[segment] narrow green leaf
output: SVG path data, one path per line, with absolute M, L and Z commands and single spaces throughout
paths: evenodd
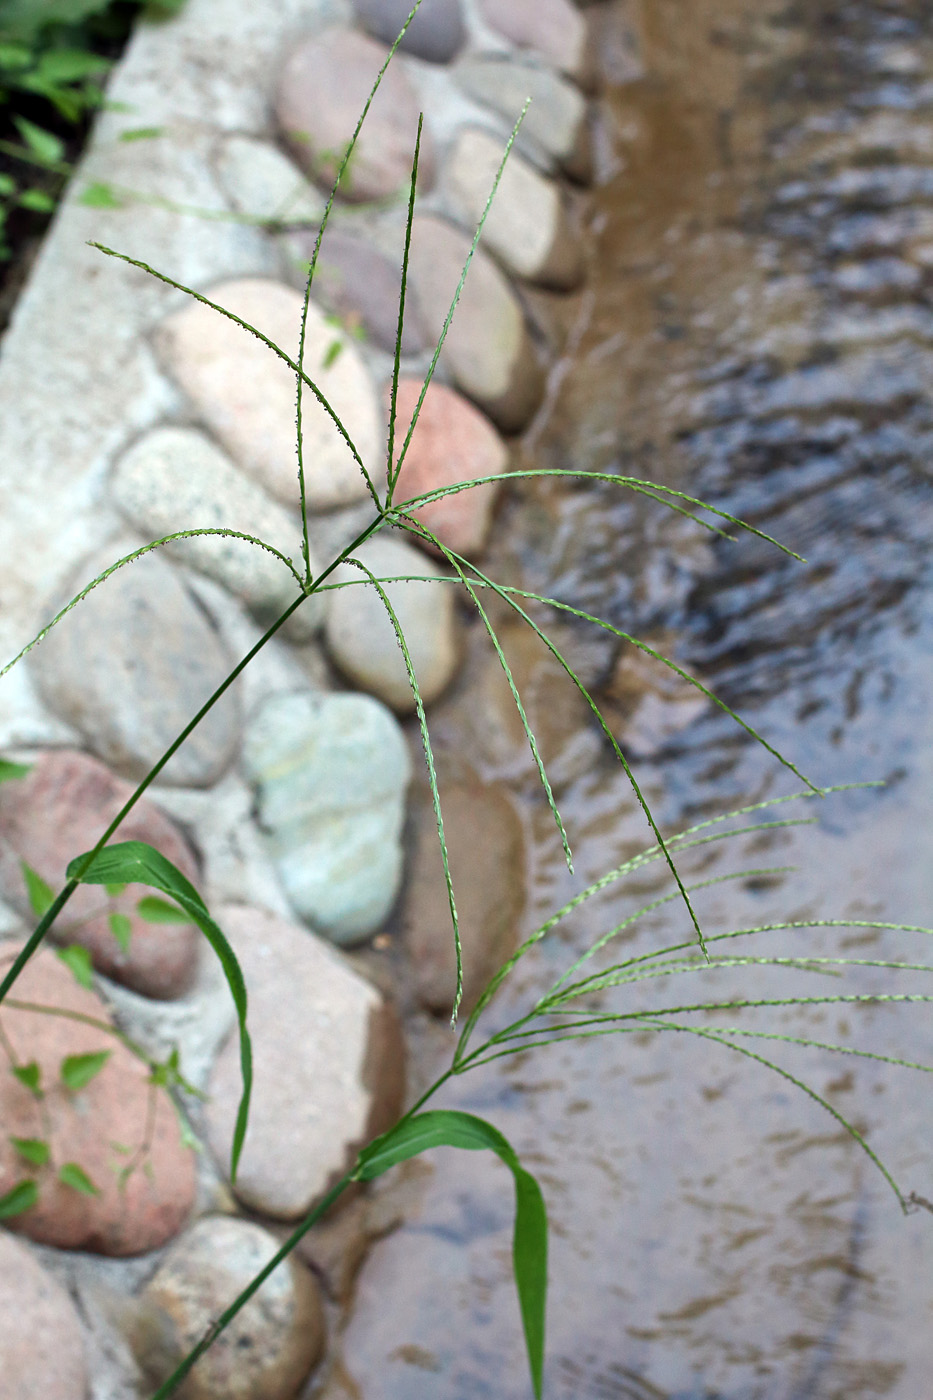
M 7 196 L 13 194 L 17 188 L 16 182 L 13 177 L 0 171 L 0 196 Z M 0 761 L 1 766 L 4 761 Z
M 19 1156 L 34 1166 L 43 1166 L 48 1162 L 50 1155 L 49 1143 L 42 1139 L 34 1139 L 20 1138 L 11 1136 L 9 1140 Z
M 18 197 L 18 203 L 21 207 L 34 212 L 47 213 L 54 211 L 56 204 L 55 199 L 45 191 L 37 188 L 30 188 L 21 192 Z
M 343 345 L 341 340 L 335 338 L 328 346 L 324 354 L 322 361 L 322 367 L 327 370 L 336 362 L 343 350 Z
M 132 923 L 130 917 L 124 913 L 114 912 L 109 915 L 108 921 L 111 932 L 119 945 L 123 953 L 128 953 L 132 934 Z
M 25 777 L 31 770 L 31 765 L 17 763 L 10 760 L 0 759 L 0 783 Z M 0 183 L 0 193 L 3 193 L 3 185 Z
M 0 1219 L 8 1219 L 24 1212 L 36 1204 L 39 1195 L 37 1183 L 33 1180 L 22 1180 L 0 1199 Z
M 162 127 L 151 126 L 147 127 L 139 127 L 127 129 L 120 133 L 119 138 L 121 142 L 132 142 L 142 140 L 156 139 L 162 136 L 166 129 Z
M 137 903 L 137 913 L 144 921 L 155 924 L 190 924 L 191 920 L 190 915 L 176 905 L 155 896 L 145 896 Z
M 18 115 L 13 115 L 13 121 L 24 142 L 41 160 L 50 164 L 56 164 L 63 158 L 65 149 L 64 144 L 58 136 Z
M 88 184 L 78 198 L 78 203 L 88 207 L 116 209 L 123 208 L 125 202 L 117 195 L 109 184 L 100 181 Z
M 61 1081 L 68 1090 L 77 1091 L 89 1084 L 104 1067 L 111 1054 L 108 1050 L 65 1057 L 61 1062 L 60 1073 Z
M 23 1065 L 17 1065 L 11 1066 L 12 1072 L 19 1081 L 37 1097 L 41 1097 L 41 1069 L 37 1062 L 33 1061 Z
M 547 1282 L 547 1214 L 542 1194 L 535 1178 L 522 1167 L 512 1147 L 498 1130 L 481 1118 L 458 1111 L 431 1110 L 403 1120 L 392 1130 L 376 1140 L 360 1154 L 354 1177 L 361 1181 L 371 1180 L 397 1164 L 434 1147 L 451 1146 L 469 1150 L 491 1150 L 510 1168 L 515 1182 L 516 1211 L 513 1241 L 513 1263 L 529 1363 L 536 1400 L 542 1396 Z
M 79 856 L 69 864 L 66 877 L 90 884 L 107 885 L 117 882 L 146 884 L 158 890 L 180 905 L 206 936 L 221 964 L 237 1013 L 240 1043 L 240 1057 L 243 1088 L 238 1111 L 231 1152 L 231 1180 L 235 1181 L 247 1125 L 252 1082 L 252 1048 L 246 1022 L 247 1008 L 246 984 L 236 955 L 223 933 L 211 917 L 197 890 L 167 858 L 146 843 L 131 841 L 107 846 L 89 861 L 89 853 Z
M 91 989 L 93 985 L 93 967 L 90 952 L 78 943 L 56 950 L 57 956 L 71 971 L 76 981 L 83 987 Z
M 49 885 L 25 861 L 21 861 L 21 868 L 24 879 L 31 908 L 34 914 L 41 918 L 55 901 L 55 894 Z
M 53 83 L 73 83 L 112 67 L 111 61 L 101 55 L 92 53 L 85 49 L 50 49 L 41 55 L 38 67 L 38 71 L 41 77 Z
M 67 1162 L 62 1165 L 58 1172 L 58 1179 L 65 1185 L 83 1194 L 91 1196 L 100 1196 L 100 1191 L 94 1184 L 83 1169 L 75 1162 Z

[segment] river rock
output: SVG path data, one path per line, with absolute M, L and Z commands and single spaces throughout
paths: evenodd
M 223 141 L 214 160 L 221 183 L 234 210 L 246 218 L 284 224 L 317 223 L 324 216 L 325 200 L 287 156 L 270 142 L 234 134 Z
M 487 981 L 517 946 L 520 918 L 524 904 L 525 864 L 523 834 L 517 813 L 503 787 L 476 782 L 445 785 L 441 789 L 442 814 L 459 921 L 464 977 L 464 1009 L 469 1011 Z M 433 807 L 426 801 L 419 812 L 403 914 L 406 941 L 419 1000 L 432 1011 L 450 1015 L 456 990 L 456 962 L 453 929 Z
M 199 302 L 190 304 L 164 321 L 157 334 L 157 347 L 166 367 L 241 468 L 279 499 L 296 509 L 298 504 L 297 453 L 295 439 L 295 375 L 270 349 L 234 323 Z M 309 305 L 304 368 L 333 407 L 370 470 L 381 460 L 382 431 L 376 389 L 355 345 L 315 304 Z M 308 389 L 303 396 L 303 441 L 307 498 L 312 508 L 325 510 L 363 498 L 368 492 L 358 466 L 328 414 Z M 210 298 L 259 329 L 292 357 L 297 355 L 303 299 L 298 290 L 267 279 L 243 279 L 211 288 Z
M 568 0 L 478 0 L 479 12 L 485 22 L 520 48 L 531 50 L 562 72 L 581 82 L 589 82 L 592 72 L 592 58 L 589 52 L 587 25 L 584 15 Z
M 299 42 L 292 48 L 279 79 L 275 100 L 277 120 L 298 162 L 318 183 L 330 187 L 375 79 L 386 58 L 386 46 L 355 30 L 333 27 Z M 409 186 L 420 109 L 419 102 L 400 61 L 388 67 L 370 108 L 339 191 L 343 197 L 356 202 L 392 198 Z M 423 132 L 419 163 L 419 190 L 427 190 L 433 182 L 434 158 L 430 134 Z
M 399 503 L 419 494 L 467 480 L 495 476 L 506 469 L 509 452 L 498 433 L 482 413 L 452 389 L 434 382 L 429 385 L 397 482 L 394 499 Z M 483 549 L 499 485 L 490 483 L 427 503 L 411 513 L 453 551 L 468 555 Z M 421 381 L 406 378 L 399 382 L 397 442 L 402 443 L 421 391 Z
M 31 668 L 44 702 L 82 734 L 90 748 L 108 765 L 129 778 L 141 780 L 232 669 L 233 658 L 173 567 L 151 553 L 118 570 L 71 611 L 31 655 Z M 163 771 L 163 781 L 182 786 L 207 787 L 216 782 L 230 762 L 239 740 L 239 705 L 235 693 L 227 692 L 188 738 Z M 114 562 L 120 551 L 109 547 L 89 558 L 72 580 L 70 596 Z
M 424 554 L 399 539 L 379 537 L 369 541 L 354 553 L 377 579 L 406 576 L 407 581 L 385 584 L 384 589 L 406 640 L 423 701 L 427 705 L 442 693 L 455 673 L 460 654 L 453 585 L 416 581 L 449 577 L 441 566 L 426 560 Z M 405 662 L 393 625 L 380 596 L 361 570 L 348 564 L 339 566 L 333 576 L 335 582 L 354 584 L 332 594 L 325 635 L 332 660 L 354 684 L 380 698 L 401 714 L 416 709 Z
M 258 811 L 281 882 L 293 908 L 333 942 L 356 944 L 380 928 L 394 905 L 402 874 L 401 837 L 411 765 L 406 741 L 394 716 L 374 698 L 362 694 L 277 694 L 265 702 L 249 729 L 245 749 L 246 770 L 258 789 Z
M 163 427 L 143 435 L 118 462 L 112 478 L 112 493 L 121 511 L 148 539 L 163 536 L 181 529 L 227 527 L 261 538 L 302 567 L 300 521 L 268 497 L 257 483 L 242 473 L 222 450 L 200 432 L 189 428 Z M 229 587 L 266 624 L 274 620 L 297 596 L 298 584 L 286 565 L 268 551 L 237 538 L 213 536 L 180 540 L 165 548 L 179 559 Z M 307 640 L 323 623 L 322 599 L 311 597 L 288 621 L 289 634 L 297 640 Z
M 388 1003 L 321 939 L 270 914 L 252 908 L 232 907 L 221 910 L 218 919 L 240 960 L 249 993 L 249 1017 L 254 1049 L 254 1096 L 235 1191 L 246 1206 L 265 1216 L 288 1220 L 302 1216 L 349 1167 L 359 1146 L 392 1125 L 400 1111 L 404 1089 L 404 1047 L 397 1015 Z M 228 1162 L 239 1096 L 239 1048 L 234 1035 L 220 1051 L 211 1078 L 207 1119 L 210 1142 L 220 1162 Z
M 131 795 L 134 787 L 114 776 L 104 765 L 82 752 L 52 751 L 42 754 L 26 778 L 0 785 L 0 893 L 27 918 L 30 910 L 20 862 L 25 861 L 57 892 L 64 884 L 69 860 L 91 849 Z M 133 883 L 121 894 L 109 899 L 100 886 L 80 885 L 51 931 L 58 942 L 87 947 L 96 969 L 145 996 L 165 999 L 180 996 L 189 986 L 196 972 L 199 932 L 193 925 L 149 924 L 137 916 L 136 906 L 140 898 L 153 892 L 147 887 Z M 174 823 L 153 803 L 142 797 L 112 837 L 114 841 L 138 840 L 152 845 L 196 885 L 199 872 L 190 846 Z M 110 929 L 109 914 L 116 913 L 129 917 L 132 932 L 125 952 Z
M 177 1393 L 180 1400 L 291 1400 L 320 1358 L 325 1342 L 325 1320 L 318 1286 L 309 1271 L 292 1256 L 275 1270 L 195 1366 Z M 135 1345 L 138 1361 L 152 1383 L 166 1379 L 170 1363 L 177 1365 L 201 1338 L 207 1328 L 279 1250 L 279 1241 L 259 1224 L 224 1216 L 205 1216 L 173 1246 L 142 1294 L 141 1303 L 164 1314 L 175 1346 L 161 1341 L 156 1356 L 148 1349 L 145 1335 Z
M 195 1192 L 194 1155 L 182 1143 L 178 1121 L 166 1092 L 149 1084 L 149 1068 L 108 1031 L 64 1016 L 14 1008 L 14 1000 L 53 1007 L 112 1025 L 106 1004 L 95 992 L 81 987 L 52 951 L 39 950 L 17 980 L 0 1015 L 3 1031 L 15 1050 L 20 1065 L 37 1064 L 44 1096 L 42 1106 L 6 1065 L 0 1075 L 0 1119 L 5 1127 L 0 1142 L 0 1196 L 27 1177 L 38 1180 L 38 1203 L 5 1223 L 43 1244 L 115 1256 L 138 1255 L 163 1245 L 179 1231 L 193 1208 Z M 109 1051 L 105 1066 L 82 1088 L 69 1090 L 59 1077 L 65 1058 Z M 12 1144 L 13 1138 L 50 1140 L 54 1166 L 33 1167 L 19 1157 Z M 56 1170 L 62 1163 L 77 1163 L 98 1191 L 93 1197 L 58 1180 Z M 0 966 L 5 972 L 18 948 L 3 947 Z
M 448 63 L 457 53 L 465 40 L 465 29 L 459 0 L 426 0 L 406 32 L 399 47 L 403 51 L 410 52 L 423 59 L 437 63 Z M 369 33 L 390 46 L 395 40 L 407 18 L 412 7 L 408 0 L 354 0 L 354 7 L 361 23 Z
M 528 97 L 532 99 L 520 127 L 515 144 L 518 150 L 559 166 L 574 179 L 587 182 L 592 176 L 592 154 L 585 99 L 578 89 L 548 68 L 495 56 L 478 56 L 459 62 L 455 70 L 456 81 L 467 94 L 497 111 L 514 125 Z
M 0 1370 L 5 1400 L 85 1400 L 88 1382 L 82 1328 L 76 1309 L 64 1288 L 43 1268 L 26 1247 L 4 1232 L 0 1234 Z
M 313 282 L 314 297 L 323 305 L 339 316 L 345 327 L 384 350 L 394 354 L 398 320 L 399 289 L 401 269 L 364 238 L 329 229 L 322 242 Z M 315 235 L 308 231 L 291 235 L 288 246 L 301 273 L 302 288 L 314 250 Z M 402 344 L 403 354 L 415 355 L 425 347 L 424 334 L 409 303 L 406 307 Z
M 540 402 L 545 381 L 526 327 L 521 306 L 502 272 L 480 246 L 475 253 L 440 359 L 457 386 L 484 409 L 503 432 L 515 432 L 525 426 Z M 410 286 L 417 312 L 430 341 L 437 343 L 471 246 L 471 238 L 445 221 L 433 216 L 416 216 L 412 230 Z
M 578 284 L 583 274 L 579 240 L 572 229 L 558 184 L 542 175 L 515 150 L 510 154 L 483 230 L 483 241 L 507 270 L 528 280 L 564 291 Z M 502 145 L 498 138 L 476 127 L 461 132 L 448 159 L 445 175 L 451 205 L 468 227 L 477 227 L 502 160 Z

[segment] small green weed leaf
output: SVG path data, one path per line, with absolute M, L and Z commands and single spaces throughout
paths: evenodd
M 47 213 L 54 211 L 56 204 L 55 199 L 46 191 L 34 187 L 22 191 L 18 197 L 18 203 L 21 207 L 34 212 Z
M 104 182 L 91 182 L 82 192 L 77 202 L 87 207 L 117 209 L 124 207 L 124 202 L 115 192 L 110 185 Z
M 71 971 L 76 981 L 84 988 L 91 989 L 93 985 L 93 968 L 90 952 L 78 943 L 56 950 L 57 956 Z
M 25 777 L 31 770 L 31 765 L 22 764 L 0 758 L 0 783 Z M 0 177 L 0 194 L 5 190 L 2 182 L 2 177 Z
M 37 1062 L 33 1061 L 23 1065 L 10 1066 L 16 1078 L 37 1097 L 41 1097 L 41 1069 Z
M 147 127 L 139 127 L 127 129 L 120 133 L 120 142 L 132 142 L 142 140 L 147 140 L 156 139 L 162 136 L 166 129 L 162 127 L 151 126 Z
M 109 1146 L 110 1144 L 111 1149 L 118 1153 L 119 1155 L 128 1156 L 132 1155 L 133 1150 L 130 1146 L 121 1143 L 115 1140 L 111 1140 Z
M 548 1237 L 546 1207 L 537 1181 L 521 1165 L 511 1145 L 491 1124 L 476 1116 L 458 1111 L 431 1110 L 401 1121 L 394 1129 L 376 1140 L 360 1154 L 354 1177 L 360 1180 L 372 1180 L 393 1166 L 434 1147 L 451 1146 L 469 1150 L 491 1150 L 510 1168 L 515 1182 L 516 1212 L 513 1245 L 513 1264 L 535 1398 L 539 1400 L 542 1394 L 547 1277 L 547 1251 Z
M 112 66 L 111 61 L 101 55 L 80 49 L 62 49 L 49 49 L 41 56 L 38 67 L 38 72 L 41 78 L 51 83 L 66 84 L 78 82 L 94 74 L 102 72 Z
M 36 916 L 41 918 L 54 902 L 55 896 L 54 892 L 48 884 L 23 860 L 21 866 L 31 909 Z
M 19 1156 L 34 1166 L 43 1166 L 48 1162 L 50 1155 L 49 1143 L 42 1139 L 36 1139 L 20 1138 L 11 1136 L 9 1140 Z
M 10 71 L 27 68 L 33 63 L 32 55 L 29 49 L 19 45 L 4 43 L 0 43 L 0 68 Z
M 15 192 L 17 188 L 16 182 L 13 177 L 0 171 L 0 196 L 9 196 Z
M 58 136 L 18 115 L 14 115 L 13 121 L 23 141 L 39 159 L 50 164 L 55 164 L 62 160 L 65 149 L 64 144 Z
M 79 856 L 68 865 L 67 878 L 104 886 L 117 882 L 139 883 L 151 886 L 175 901 L 204 933 L 219 959 L 236 1009 L 239 1029 L 241 1073 L 243 1086 L 232 1143 L 230 1176 L 234 1183 L 246 1131 L 252 1084 L 252 1047 L 246 1023 L 247 997 L 245 982 L 238 960 L 226 937 L 211 917 L 198 891 L 168 859 L 146 843 L 131 841 L 106 846 L 89 861 L 89 853 Z
M 110 913 L 108 920 L 110 930 L 123 952 L 128 954 L 132 933 L 132 922 L 128 915 L 120 912 Z
M 190 915 L 176 905 L 155 896 L 145 896 L 137 903 L 137 913 L 144 921 L 155 924 L 191 924 Z
M 20 1214 L 31 1208 L 37 1202 L 39 1193 L 37 1183 L 33 1180 L 22 1180 L 0 1199 L 0 1219 L 7 1219 Z
M 127 887 L 125 883 L 113 883 L 104 886 L 106 894 L 111 898 L 115 898 L 122 894 Z
M 68 1090 L 77 1091 L 89 1084 L 104 1067 L 111 1054 L 108 1050 L 65 1057 L 62 1061 L 60 1069 L 61 1081 Z
M 334 339 L 328 346 L 324 354 L 322 361 L 322 367 L 326 369 L 330 368 L 336 361 L 342 352 L 343 348 L 342 340 Z
M 94 1184 L 83 1169 L 75 1162 L 67 1162 L 62 1165 L 58 1172 L 58 1179 L 65 1185 L 83 1194 L 90 1196 L 100 1196 L 100 1190 Z

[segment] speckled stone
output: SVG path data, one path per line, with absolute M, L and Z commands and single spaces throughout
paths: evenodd
M 316 300 L 336 314 L 351 333 L 383 350 L 394 353 L 398 321 L 400 268 L 363 237 L 328 229 L 322 242 L 313 282 L 313 293 Z M 296 284 L 304 288 L 308 266 L 313 255 L 315 235 L 308 231 L 290 235 L 286 242 L 294 263 Z M 407 304 L 402 342 L 403 354 L 415 355 L 425 347 L 424 333 L 411 306 Z
M 205 424 L 214 432 L 240 467 L 276 498 L 298 509 L 298 466 L 295 433 L 295 374 L 266 346 L 227 318 L 199 303 L 191 303 L 162 323 L 155 339 L 166 368 L 193 403 Z M 312 302 L 308 313 L 304 368 L 340 418 L 370 470 L 381 464 L 383 435 L 378 396 L 371 377 L 353 341 Z M 368 492 L 357 464 L 330 417 L 308 389 L 303 396 L 303 441 L 307 498 L 312 508 L 327 510 L 364 498 Z M 267 279 L 245 279 L 210 288 L 209 297 L 261 331 L 290 355 L 297 356 L 303 299 L 298 290 Z
M 387 52 L 386 46 L 359 32 L 337 26 L 298 42 L 290 51 L 279 80 L 275 101 L 278 123 L 298 162 L 317 182 L 329 187 Z M 390 64 L 371 106 L 340 189 L 341 196 L 354 202 L 391 198 L 409 185 L 420 106 L 401 63 Z M 433 182 L 434 154 L 429 132 L 423 133 L 419 166 L 419 189 L 427 190 Z
M 466 34 L 459 0 L 426 0 L 409 27 L 400 45 L 401 50 L 435 63 L 448 63 L 457 53 L 465 40 Z M 354 0 L 354 7 L 359 20 L 371 35 L 389 45 L 394 42 L 407 18 L 412 7 L 408 0 Z
M 47 1272 L 27 1248 L 4 1232 L 0 1234 L 0 1371 L 4 1400 L 85 1400 L 88 1380 L 81 1323 L 75 1307 L 64 1288 Z
M 459 62 L 454 71 L 457 83 L 470 96 L 494 109 L 514 125 L 528 97 L 532 98 L 516 138 L 516 150 L 560 167 L 575 180 L 588 181 L 592 174 L 592 153 L 585 99 L 578 89 L 548 68 L 495 56 L 476 56 Z
M 274 916 L 255 909 L 227 907 L 217 916 L 241 963 L 248 988 L 255 1071 L 253 1105 L 235 1190 L 245 1205 L 263 1215 L 286 1220 L 302 1216 L 349 1167 L 359 1146 L 392 1125 L 400 1112 L 404 1086 L 404 1048 L 398 1018 L 389 1004 L 321 939 Z M 239 1094 L 239 1052 L 235 1035 L 222 1048 L 211 1075 L 207 1120 L 210 1143 L 220 1162 L 228 1162 Z
M 282 885 L 295 911 L 334 942 L 353 945 L 380 929 L 394 904 L 402 874 L 401 838 L 411 766 L 407 744 L 395 717 L 374 698 L 362 695 L 297 693 L 271 696 L 248 727 L 244 756 L 248 773 L 258 790 L 258 812 Z
M 272 143 L 234 134 L 225 139 L 216 151 L 215 162 L 222 186 L 234 210 L 247 218 L 275 223 L 318 223 L 324 214 L 325 200 L 287 156 Z

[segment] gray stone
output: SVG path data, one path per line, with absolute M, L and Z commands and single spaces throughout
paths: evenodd
M 329 229 L 323 239 L 312 285 L 315 299 L 339 316 L 348 330 L 372 341 L 378 348 L 394 353 L 397 330 L 401 263 L 397 268 L 390 259 L 365 239 Z M 287 244 L 303 289 L 314 249 L 315 235 L 309 231 L 288 236 Z M 410 304 L 407 304 L 401 349 L 405 355 L 417 354 L 425 346 L 425 337 Z
M 279 81 L 275 102 L 279 124 L 297 160 L 317 182 L 329 187 L 386 55 L 386 46 L 356 31 L 334 27 L 301 41 L 291 49 Z M 395 62 L 388 67 L 363 126 L 339 192 L 352 202 L 392 198 L 409 186 L 420 107 L 401 63 Z M 419 187 L 425 191 L 433 182 L 434 158 L 430 133 L 423 133 L 419 166 Z
M 559 185 L 541 174 L 519 154 L 511 152 L 483 230 L 483 241 L 508 271 L 526 279 L 563 290 L 576 286 L 583 275 L 579 241 L 570 223 Z M 469 228 L 478 226 L 502 160 L 501 141 L 483 130 L 473 128 L 462 131 L 450 155 L 444 176 L 452 206 Z
M 171 565 L 150 554 L 118 570 L 75 607 L 31 655 L 31 669 L 46 704 L 83 734 L 90 749 L 126 778 L 142 779 L 230 671 L 235 662 Z M 220 777 L 232 758 L 239 740 L 239 707 L 235 692 L 228 691 L 195 729 L 163 771 L 163 781 L 183 786 L 208 787 Z M 120 546 L 112 546 L 91 557 L 72 581 L 72 594 L 120 557 Z
M 193 303 L 161 323 L 156 345 L 168 369 L 238 464 L 277 498 L 296 509 L 298 503 L 297 458 L 295 420 L 295 374 L 270 349 L 233 322 L 200 303 Z M 312 303 L 308 312 L 304 368 L 338 415 L 370 471 L 381 462 L 383 432 L 375 386 L 355 344 Z M 308 389 L 303 396 L 303 442 L 307 499 L 313 508 L 326 510 L 363 498 L 368 492 L 358 466 L 335 424 Z M 210 298 L 258 329 L 292 357 L 297 356 L 303 299 L 296 289 L 262 278 L 224 283 L 209 290 Z
M 543 396 L 544 377 L 526 326 L 521 306 L 502 272 L 480 246 L 475 253 L 445 344 L 440 361 L 461 391 L 478 403 L 504 432 L 515 432 L 526 425 Z M 412 233 L 410 285 L 418 314 L 430 340 L 438 340 L 471 246 L 471 238 L 447 222 L 432 216 L 415 217 Z
M 425 0 L 401 42 L 400 49 L 432 62 L 443 63 L 449 62 L 461 48 L 465 38 L 465 29 L 459 0 Z M 393 43 L 405 22 L 412 7 L 408 0 L 354 0 L 354 7 L 361 22 L 371 35 L 389 45 Z
M 302 567 L 300 521 L 271 499 L 204 434 L 188 428 L 163 427 L 143 436 L 119 461 L 112 477 L 112 492 L 122 513 L 150 539 L 185 529 L 226 527 L 261 538 Z M 262 621 L 271 622 L 294 600 L 299 587 L 286 565 L 269 552 L 233 537 L 193 537 L 165 547 L 175 557 L 222 583 L 239 596 Z M 306 641 L 324 621 L 322 599 L 310 598 L 287 624 L 292 637 Z
M 381 703 L 365 695 L 298 693 L 273 696 L 263 706 L 248 729 L 244 755 L 248 772 L 259 791 L 259 817 L 283 886 L 294 909 L 331 940 L 345 945 L 358 942 L 380 928 L 394 904 L 402 873 L 401 836 L 411 767 L 407 744 L 395 718 Z
M 459 659 L 459 636 L 455 617 L 453 585 L 427 581 L 449 577 L 447 570 L 425 558 L 424 554 L 397 538 L 381 537 L 369 541 L 355 553 L 376 578 L 404 578 L 408 581 L 385 584 L 384 589 L 405 638 L 424 703 L 428 704 L 440 695 L 454 675 Z M 347 563 L 334 572 L 334 582 L 354 584 L 332 594 L 325 635 L 331 657 L 354 684 L 373 693 L 402 714 L 416 709 L 405 662 L 391 619 L 379 594 L 361 570 Z
M 308 932 L 260 910 L 227 907 L 217 916 L 241 963 L 247 984 L 254 1051 L 254 1093 L 249 1125 L 235 1189 L 244 1204 L 263 1215 L 286 1220 L 301 1217 L 349 1167 L 359 1146 L 392 1125 L 400 1111 L 404 1088 L 404 1047 L 397 1015 L 374 988 L 349 967 L 331 947 Z M 221 1162 L 228 1161 L 239 1096 L 239 1051 L 235 1035 L 222 1048 L 211 1075 L 207 1123 L 212 1148 Z
M 229 1303 L 278 1252 L 279 1240 L 258 1224 L 225 1216 L 205 1216 L 174 1245 L 143 1293 L 129 1340 L 150 1383 L 165 1380 L 173 1364 L 177 1365 Z M 318 1286 L 308 1270 L 292 1257 L 272 1272 L 262 1286 L 194 1367 L 178 1392 L 179 1400 L 283 1400 L 291 1400 L 320 1358 L 325 1343 L 325 1320 Z
M 591 77 L 592 64 L 585 16 L 568 0 L 478 0 L 479 11 L 484 21 L 520 48 L 526 48 L 541 56 L 560 71 L 579 81 L 586 81 Z
M 66 1291 L 41 1265 L 25 1247 L 3 1232 L 0 1236 L 0 1370 L 5 1400 L 86 1400 L 87 1376 L 82 1329 L 78 1314 Z
M 550 69 L 501 57 L 477 56 L 460 62 L 454 71 L 457 82 L 470 96 L 496 110 L 512 125 L 518 118 L 528 97 L 532 98 L 516 138 L 516 148 L 538 159 L 543 156 L 549 163 L 555 163 L 574 179 L 588 181 L 592 174 L 592 154 L 585 99 L 576 87 L 561 78 Z
M 222 142 L 215 158 L 217 174 L 234 210 L 249 219 L 289 224 L 318 222 L 323 217 L 325 200 L 287 156 L 272 143 L 243 136 L 231 136 Z

